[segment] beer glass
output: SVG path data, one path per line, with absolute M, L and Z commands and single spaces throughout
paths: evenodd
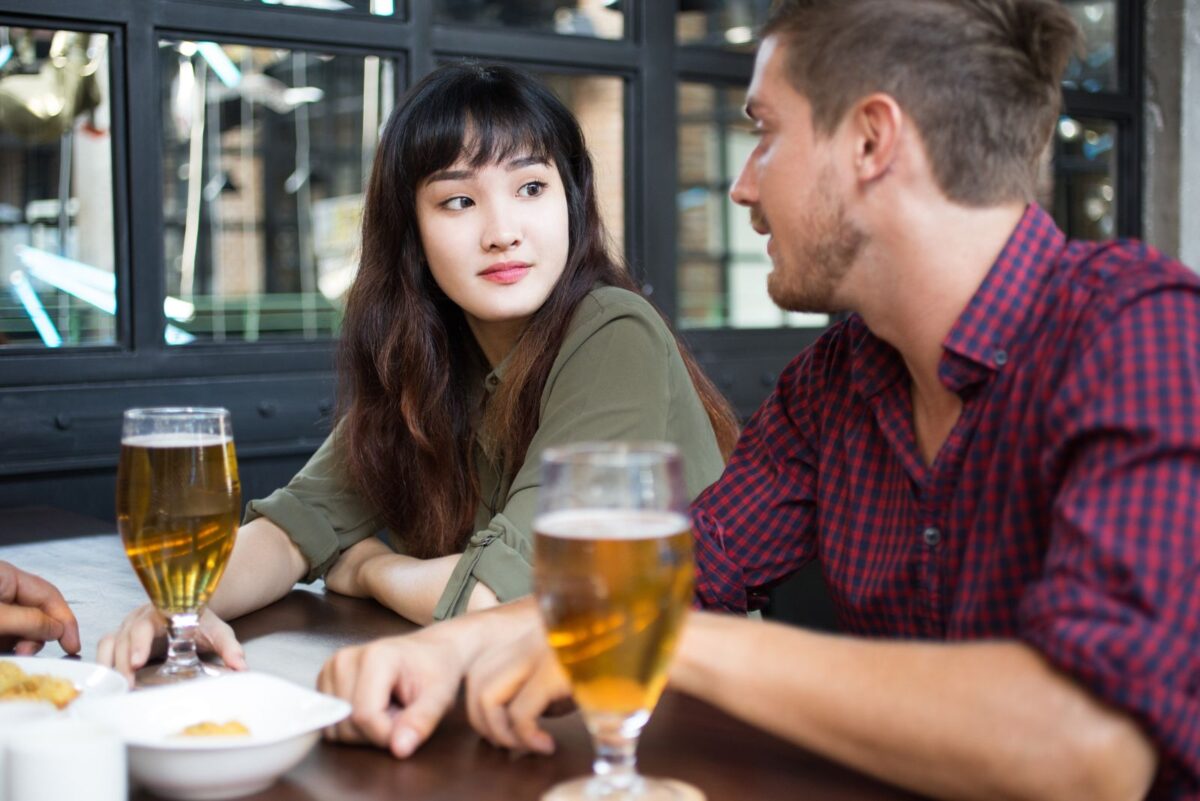
M 596 753 L 592 776 L 557 785 L 542 800 L 605 799 L 627 801 L 678 801 L 704 798 L 694 787 L 675 781 L 642 777 L 636 772 L 636 742 L 666 683 L 668 668 L 693 593 L 692 537 L 681 461 L 676 447 L 665 443 L 585 443 L 545 450 L 542 458 L 539 509 L 533 525 L 535 533 L 534 589 L 552 649 L 571 682 L 573 695 L 591 735 Z
M 127 410 L 124 416 L 116 495 L 117 522 L 127 556 L 153 604 L 166 619 L 168 630 L 168 656 L 158 672 L 143 683 L 167 683 L 217 673 L 197 658 L 195 637 L 199 616 L 219 582 L 233 548 L 240 512 L 240 488 L 229 411 L 218 408 L 148 408 Z

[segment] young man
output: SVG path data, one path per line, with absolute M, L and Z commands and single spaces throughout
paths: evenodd
M 701 605 L 740 613 L 761 603 L 764 588 L 819 558 L 848 635 L 837 637 L 702 613 L 690 618 L 672 676 L 672 684 L 808 748 L 916 791 L 943 798 L 1200 798 L 1200 280 L 1184 267 L 1137 243 L 1068 243 L 1033 198 L 1040 163 L 1060 112 L 1059 79 L 1077 37 L 1071 18 L 1056 0 L 796 0 L 776 9 L 758 55 L 746 110 L 762 136 L 731 193 L 769 240 L 771 297 L 786 310 L 853 312 L 793 362 L 747 427 L 724 476 L 693 504 Z M 535 722 L 545 703 L 568 692 L 540 640 L 531 603 L 338 654 L 324 669 L 320 685 L 354 700 L 355 714 L 338 736 L 368 739 L 405 756 L 427 735 L 468 673 L 471 721 L 497 744 L 552 749 Z M 394 718 L 385 713 L 394 694 L 407 708 Z

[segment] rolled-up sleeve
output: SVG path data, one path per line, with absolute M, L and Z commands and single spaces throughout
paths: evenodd
M 546 447 L 574 442 L 617 440 L 665 440 L 671 400 L 668 365 L 675 351 L 665 327 L 648 316 L 654 312 L 647 304 L 644 311 L 604 313 L 568 336 L 552 368 L 541 401 L 539 427 L 511 485 L 502 510 L 490 522 L 489 526 L 473 535 L 435 610 L 435 620 L 464 613 L 476 583 L 482 581 L 504 602 L 531 591 L 533 554 L 532 527 L 540 478 L 540 457 Z
M 1059 669 L 1076 678 L 1100 699 L 1134 716 L 1155 742 L 1160 755 L 1162 797 L 1200 797 L 1200 522 L 1200 295 L 1194 292 L 1158 292 L 1137 299 L 1115 315 L 1081 356 L 1078 375 L 1058 396 L 1051 411 L 1050 428 L 1062 437 L 1055 452 L 1069 465 L 1055 503 L 1044 574 L 1022 599 L 1020 635 Z M 1163 331 L 1184 332 L 1182 336 L 1162 337 Z
M 251 501 L 247 506 L 243 524 L 263 516 L 283 529 L 301 552 L 310 567 L 303 581 L 310 582 L 323 577 L 344 550 L 375 533 L 382 522 L 360 496 L 349 487 L 343 470 L 336 457 L 334 443 L 336 432 L 331 434 L 296 476 L 285 486 L 264 499 Z

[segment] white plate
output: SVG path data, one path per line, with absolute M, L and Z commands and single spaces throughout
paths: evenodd
M 129 689 L 127 680 L 114 670 L 98 664 L 71 659 L 5 656 L 0 656 L 0 662 L 13 663 L 26 673 L 32 675 L 49 675 L 71 681 L 82 694 L 70 705 L 73 706 L 84 698 L 125 694 Z
M 264 789 L 303 758 L 320 737 L 320 730 L 345 718 L 351 712 L 349 703 L 262 673 L 235 673 L 163 687 L 142 690 L 120 697 L 91 699 L 76 706 L 76 715 L 113 726 L 128 745 L 129 765 L 134 778 L 162 797 L 177 799 L 207 799 L 232 798 Z M 251 735 L 240 737 L 190 737 L 178 735 L 185 727 L 205 721 L 221 724 L 234 720 L 246 725 Z

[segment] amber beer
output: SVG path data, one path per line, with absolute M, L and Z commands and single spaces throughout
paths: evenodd
M 594 725 L 601 716 L 617 721 L 649 716 L 666 682 L 668 668 L 692 594 L 693 580 L 692 539 L 688 517 L 674 512 L 615 510 L 565 510 L 542 514 L 535 521 L 535 584 L 550 643 L 571 680 L 575 699 Z
M 170 433 L 128 436 L 122 440 L 116 497 L 118 526 L 128 558 L 155 606 L 166 615 L 195 613 L 206 603 L 219 582 L 233 547 L 240 509 L 240 489 L 233 440 L 219 435 Z

